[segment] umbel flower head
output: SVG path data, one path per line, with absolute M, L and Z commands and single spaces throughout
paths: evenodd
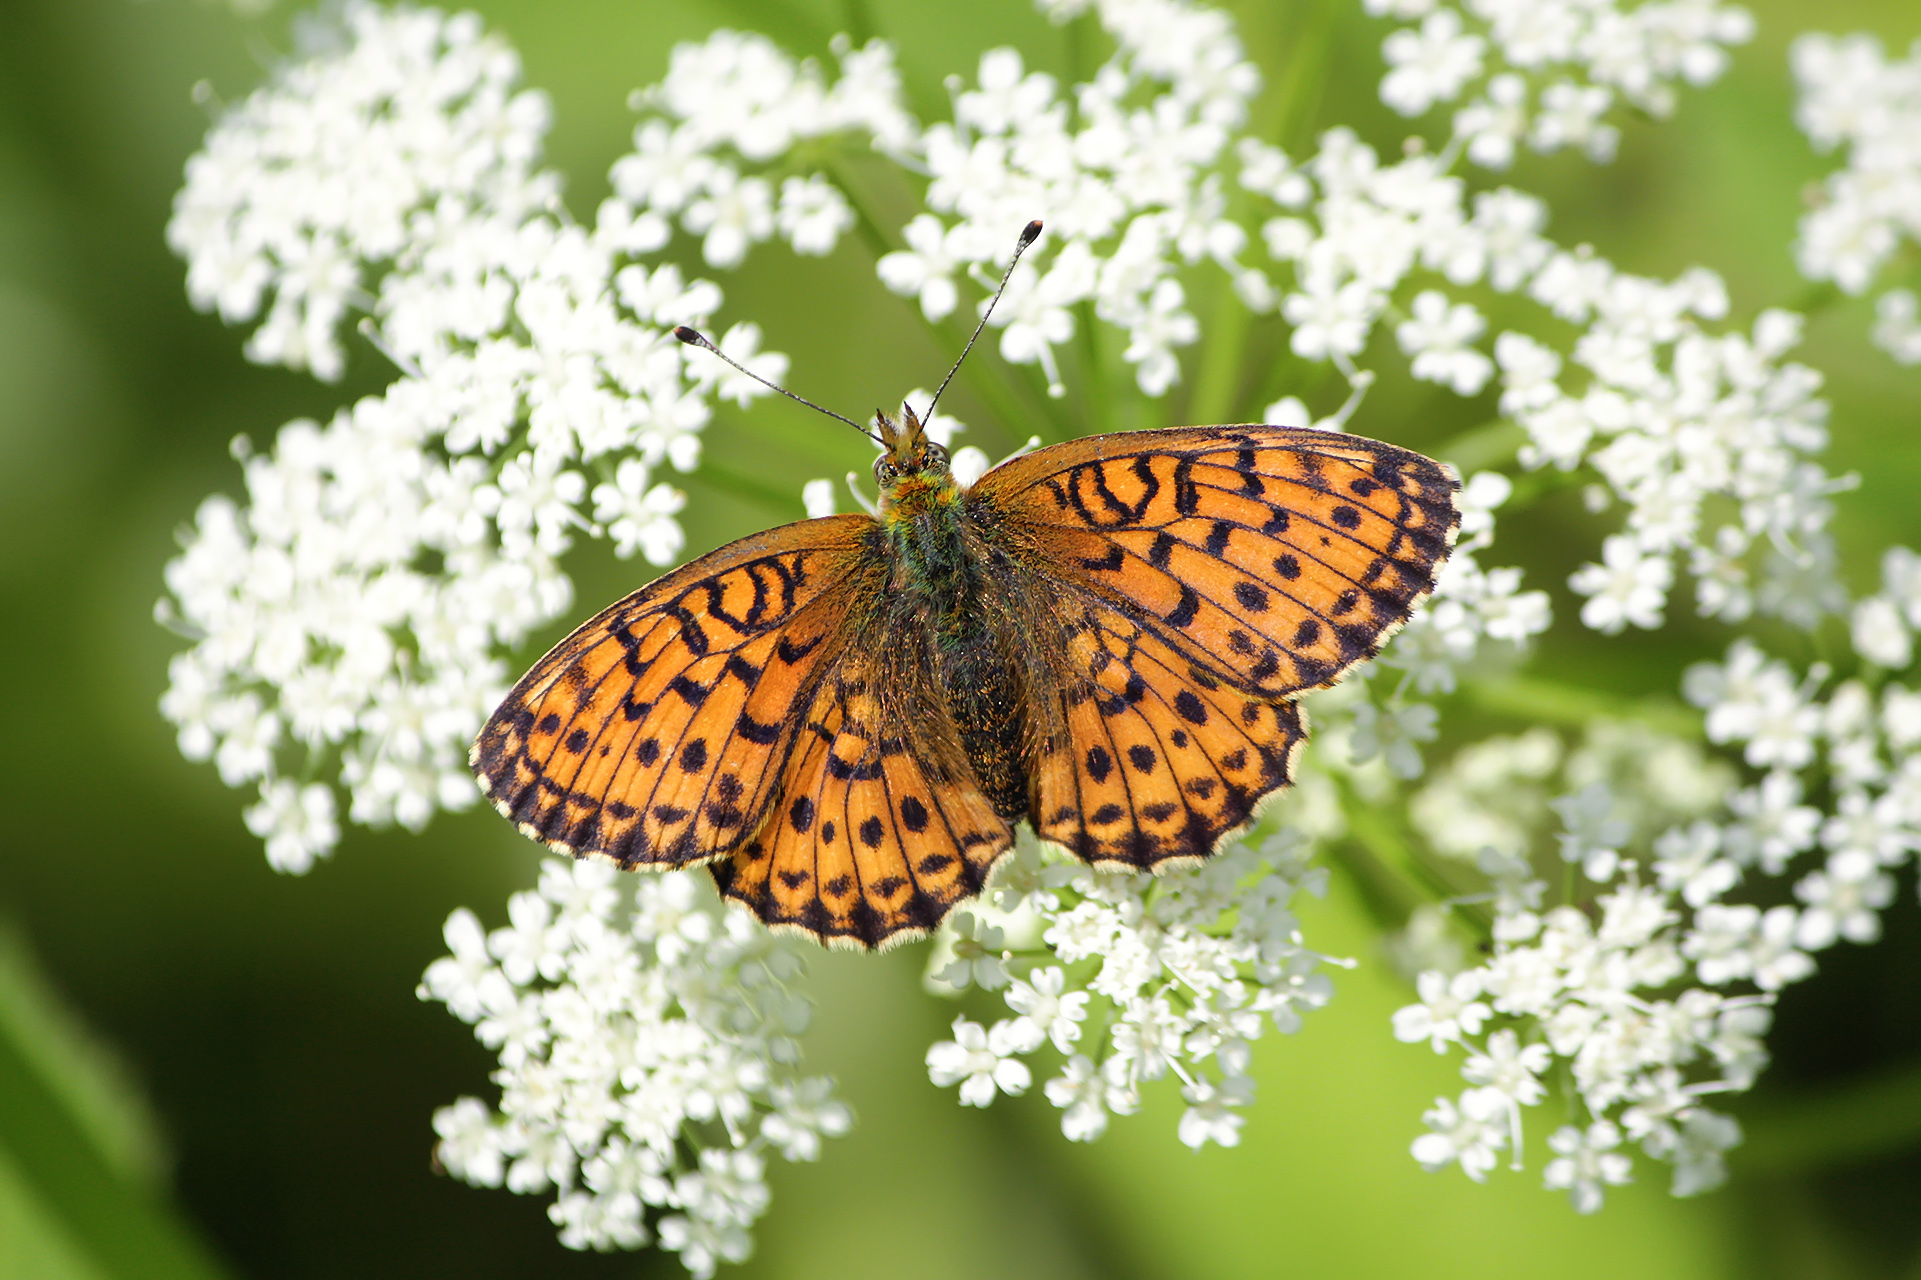
M 1481 1180 L 1530 1163 L 1583 1214 L 1655 1162 L 1680 1196 L 1718 1185 L 1742 1131 L 1716 1104 L 1764 1070 L 1773 999 L 1835 945 L 1871 943 L 1921 840 L 1921 697 L 1900 684 L 1921 625 L 1921 556 L 1891 548 L 1878 592 L 1851 603 L 1837 575 L 1820 374 L 1793 360 L 1802 317 L 1776 307 L 1738 318 L 1711 270 L 1648 279 L 1550 237 L 1546 202 L 1489 178 L 1523 147 L 1613 156 L 1624 106 L 1663 116 L 1719 75 L 1752 19 L 1715 2 L 1365 0 L 1384 19 L 1380 96 L 1408 118 L 1450 107 L 1438 149 L 1333 127 L 1295 156 L 1249 126 L 1261 79 L 1225 13 L 1185 0 L 1040 0 L 1043 14 L 1105 31 L 1107 60 L 1069 85 L 997 47 L 954 66 L 948 119 L 911 116 L 889 44 L 836 40 L 831 70 L 737 31 L 677 48 L 663 82 L 637 94 L 634 138 L 589 226 L 568 215 L 540 155 L 549 109 L 475 16 L 348 3 L 329 35 L 220 117 L 189 169 L 169 230 L 195 304 L 252 327 L 248 356 L 337 379 L 351 357 L 392 365 L 383 392 L 236 450 L 245 498 L 209 497 L 168 569 L 161 619 L 187 637 L 162 704 L 186 753 L 257 796 L 244 815 L 277 869 L 301 873 L 335 848 L 343 823 L 421 825 L 476 798 L 464 754 L 529 635 L 573 608 L 567 556 L 584 537 L 665 566 L 684 551 L 674 476 L 700 466 L 703 429 L 723 402 L 745 410 L 766 387 L 669 336 L 722 315 L 722 290 L 660 259 L 675 237 L 722 273 L 779 243 L 805 256 L 872 234 L 882 290 L 945 335 L 994 285 L 1013 230 L 1042 215 L 1050 231 L 1009 280 L 980 394 L 1010 419 L 1096 426 L 1062 365 L 1104 357 L 1147 398 L 1187 377 L 1208 315 L 1265 322 L 1328 381 L 1251 386 L 1268 422 L 1357 425 L 1376 378 L 1394 376 L 1493 404 L 1518 445 L 1462 479 L 1460 541 L 1427 604 L 1363 674 L 1311 701 L 1319 728 L 1294 792 L 1205 866 L 1152 879 L 1104 873 L 1027 842 L 930 948 L 928 988 L 972 1002 L 924 1057 L 930 1081 L 972 1108 L 1035 1090 L 1058 1110 L 1065 1139 L 1093 1142 L 1156 1087 L 1181 1092 L 1180 1144 L 1233 1146 L 1255 1116 L 1254 1045 L 1268 1027 L 1293 1035 L 1334 993 L 1334 960 L 1309 946 L 1295 907 L 1330 886 L 1319 856 L 1357 851 L 1425 901 L 1387 949 L 1414 984 L 1392 1036 L 1460 1059 L 1464 1089 L 1407 1121 L 1414 1160 Z M 467 1022 L 498 1060 L 496 1100 L 464 1098 L 434 1116 L 441 1167 L 467 1182 L 543 1196 L 571 1248 L 667 1247 L 697 1276 L 748 1255 L 772 1157 L 809 1161 L 852 1120 L 826 1080 L 800 1074 L 801 957 L 680 874 L 634 878 L 550 860 L 492 930 L 458 909 L 419 992 Z M 1804 129 L 1847 161 L 1801 229 L 1803 272 L 1866 293 L 1918 226 L 1916 73 L 1867 42 L 1808 36 L 1795 46 Z M 1614 708 L 1569 732 L 1567 704 L 1511 674 L 1552 623 L 1549 595 L 1497 561 L 1501 514 L 1576 483 L 1604 532 L 1564 569 L 1582 627 L 1612 637 L 1665 627 L 1679 590 L 1726 636 L 1726 658 L 1674 674 L 1689 715 Z M 1742 632 L 1763 617 L 1826 635 L 1831 664 L 1790 663 Z M 888 224 L 844 157 L 893 166 L 920 203 Z M 720 329 L 719 348 L 753 374 L 779 380 L 788 362 L 745 320 Z M 1442 700 L 1467 689 L 1517 718 L 1515 729 L 1468 742 Z M 1876 339 L 1900 360 L 1915 355 L 1912 295 L 1881 289 Z M 832 511 L 834 483 L 805 486 L 808 513 Z M 963 484 L 988 465 L 971 446 L 953 454 Z M 926 430 L 944 446 L 966 428 L 942 414 Z

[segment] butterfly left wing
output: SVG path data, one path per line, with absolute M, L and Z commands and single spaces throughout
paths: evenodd
M 845 614 L 855 595 L 876 590 L 885 568 L 862 553 L 873 520 L 851 515 L 799 522 L 740 540 L 658 579 L 582 625 L 528 672 L 492 715 L 474 743 L 469 761 L 490 801 L 526 834 L 560 851 L 608 858 L 624 868 L 683 866 L 707 861 L 745 841 L 771 803 L 786 759 L 799 735 L 798 716 L 848 640 Z
M 930 683 L 932 663 L 925 638 L 897 628 L 869 627 L 867 641 L 846 650 L 837 666 L 820 684 L 783 777 L 779 800 L 749 842 L 710 866 L 722 895 L 751 909 L 770 926 L 804 932 L 828 944 L 871 949 L 910 941 L 931 931 L 957 902 L 978 895 L 992 867 L 1012 845 L 1012 830 L 975 783 L 943 701 Z

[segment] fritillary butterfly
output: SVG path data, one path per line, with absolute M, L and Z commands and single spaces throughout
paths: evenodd
M 639 870 L 708 865 L 721 892 L 768 922 L 831 943 L 868 949 L 922 936 L 982 887 L 1024 817 L 1039 835 L 1098 868 L 1160 871 L 1199 862 L 1251 822 L 1264 798 L 1286 785 L 1307 729 L 1296 696 L 1328 685 L 1375 652 L 1430 589 L 1456 530 L 1455 479 L 1437 462 L 1395 446 L 1329 431 L 1261 425 L 1207 426 L 1088 436 L 1004 462 L 965 490 L 911 408 L 897 420 L 878 413 L 880 512 L 806 520 L 741 539 L 656 580 L 586 622 L 525 674 L 478 736 L 470 760 L 488 797 L 527 835 L 553 848 Z

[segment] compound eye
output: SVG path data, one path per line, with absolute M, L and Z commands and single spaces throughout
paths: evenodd
M 888 458 L 882 457 L 874 463 L 874 473 L 878 482 L 885 484 L 894 481 L 898 474 L 896 468 Z

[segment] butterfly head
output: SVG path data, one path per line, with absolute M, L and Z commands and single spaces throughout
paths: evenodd
M 903 405 L 898 421 L 883 411 L 877 411 L 875 422 L 884 451 L 874 463 L 874 474 L 881 491 L 883 511 L 903 505 L 913 506 L 937 501 L 957 491 L 951 476 L 948 451 L 927 435 L 924 425 L 910 406 Z

